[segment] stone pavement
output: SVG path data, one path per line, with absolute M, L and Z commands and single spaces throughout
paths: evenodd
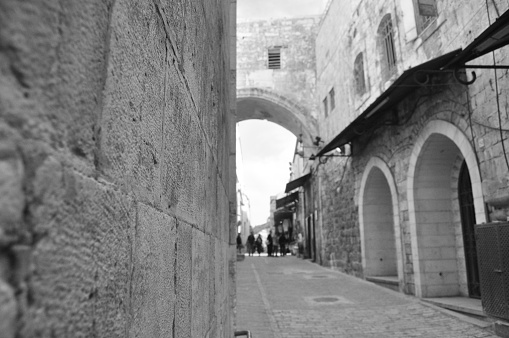
M 461 338 L 470 337 L 496 337 L 493 333 L 428 306 L 423 305 L 418 299 L 389 290 L 365 281 L 292 256 L 274 258 L 256 256 L 237 262 L 237 330 L 250 330 L 254 338 L 278 338 L 343 337 L 347 338 L 418 337 Z

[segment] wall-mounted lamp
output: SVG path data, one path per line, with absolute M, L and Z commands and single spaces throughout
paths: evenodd
M 313 144 L 318 147 L 321 144 L 319 143 L 323 143 L 325 142 L 321 140 L 321 137 L 317 136 L 315 137 L 315 141 L 313 141 Z
M 325 164 L 328 160 L 329 158 L 334 157 L 351 157 L 351 145 L 349 144 L 345 144 L 341 146 L 334 149 L 335 153 L 331 154 L 326 154 L 318 156 L 312 154 L 309 158 L 310 161 L 314 161 L 317 157 L 318 159 L 320 164 Z

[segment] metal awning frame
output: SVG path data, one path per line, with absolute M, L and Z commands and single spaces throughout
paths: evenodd
M 444 74 L 442 68 L 458 55 L 461 49 L 459 49 L 443 55 L 405 71 L 368 107 L 338 135 L 321 149 L 315 156 L 319 158 L 325 156 L 332 156 L 325 154 L 350 142 L 361 134 L 368 128 L 376 124 L 382 123 L 380 120 L 381 112 L 392 110 L 393 113 L 387 121 L 382 122 L 386 125 L 394 125 L 398 123 L 398 117 L 393 108 L 405 97 L 416 88 L 420 88 L 427 85 L 430 81 L 431 75 L 436 74 Z M 352 154 L 355 150 L 356 149 L 352 149 Z M 452 70 L 448 70 L 447 72 L 452 72 Z
M 466 65 L 466 63 L 486 54 L 509 44 L 509 10 L 503 14 L 471 43 L 464 49 L 459 49 L 405 71 L 402 75 L 363 112 L 339 134 L 321 149 L 314 158 L 328 157 L 334 157 L 342 155 L 326 155 L 329 151 L 348 143 L 361 134 L 358 129 L 376 123 L 374 116 L 378 111 L 388 111 L 396 105 L 398 100 L 402 99 L 415 88 L 405 89 L 400 87 L 409 86 L 410 76 L 418 87 L 426 85 L 430 79 L 430 75 L 439 73 L 443 74 L 448 72 L 453 74 L 456 81 L 464 85 L 473 84 L 477 78 L 475 71 L 471 72 L 472 79 L 466 80 L 459 74 L 464 69 L 509 69 L 509 65 Z M 386 121 L 389 125 L 397 124 L 397 119 L 393 119 L 392 123 Z
M 298 191 L 278 199 L 276 199 L 276 209 L 284 208 L 285 207 L 299 200 L 299 195 Z
M 509 65 L 466 65 L 466 63 L 492 52 L 509 44 L 509 10 L 503 14 L 492 24 L 486 29 L 466 47 L 452 60 L 447 65 L 443 67 L 444 70 L 449 69 L 453 69 L 456 80 L 460 83 L 467 85 L 474 83 L 477 77 L 474 71 L 471 72 L 473 79 L 465 81 L 458 76 L 459 69 L 509 69 Z
M 289 182 L 286 184 L 285 193 L 289 193 L 289 192 L 298 188 L 304 185 L 309 178 L 310 180 L 311 174 L 312 173 L 308 173 L 308 174 L 302 176 Z

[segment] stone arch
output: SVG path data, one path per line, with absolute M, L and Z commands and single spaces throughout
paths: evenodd
M 359 215 L 362 263 L 365 277 L 374 276 L 397 277 L 399 290 L 404 286 L 403 273 L 403 260 L 399 211 L 398 194 L 394 178 L 388 165 L 381 159 L 377 157 L 372 157 L 367 164 L 362 177 L 359 198 Z
M 454 125 L 446 121 L 436 120 L 430 122 L 424 127 L 416 141 L 410 157 L 407 178 L 407 191 L 409 216 L 416 296 L 425 297 L 455 296 L 460 294 L 461 286 L 460 267 L 464 261 L 464 254 L 459 250 L 458 239 L 461 229 L 455 229 L 454 222 L 454 209 L 453 204 L 455 192 L 453 178 L 457 176 L 455 166 L 464 160 L 470 173 L 476 220 L 478 224 L 486 221 L 480 174 L 475 153 L 467 137 Z
M 268 89 L 256 88 L 243 88 L 237 90 L 237 123 L 249 119 L 257 119 L 266 120 L 277 124 L 285 128 L 291 132 L 297 137 L 302 134 L 304 146 L 311 146 L 314 139 L 318 135 L 317 130 L 316 121 L 311 115 L 309 110 L 284 96 Z

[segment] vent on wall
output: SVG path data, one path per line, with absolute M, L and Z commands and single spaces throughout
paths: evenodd
M 273 46 L 275 47 L 270 47 L 268 50 L 268 69 L 281 69 L 281 46 Z

